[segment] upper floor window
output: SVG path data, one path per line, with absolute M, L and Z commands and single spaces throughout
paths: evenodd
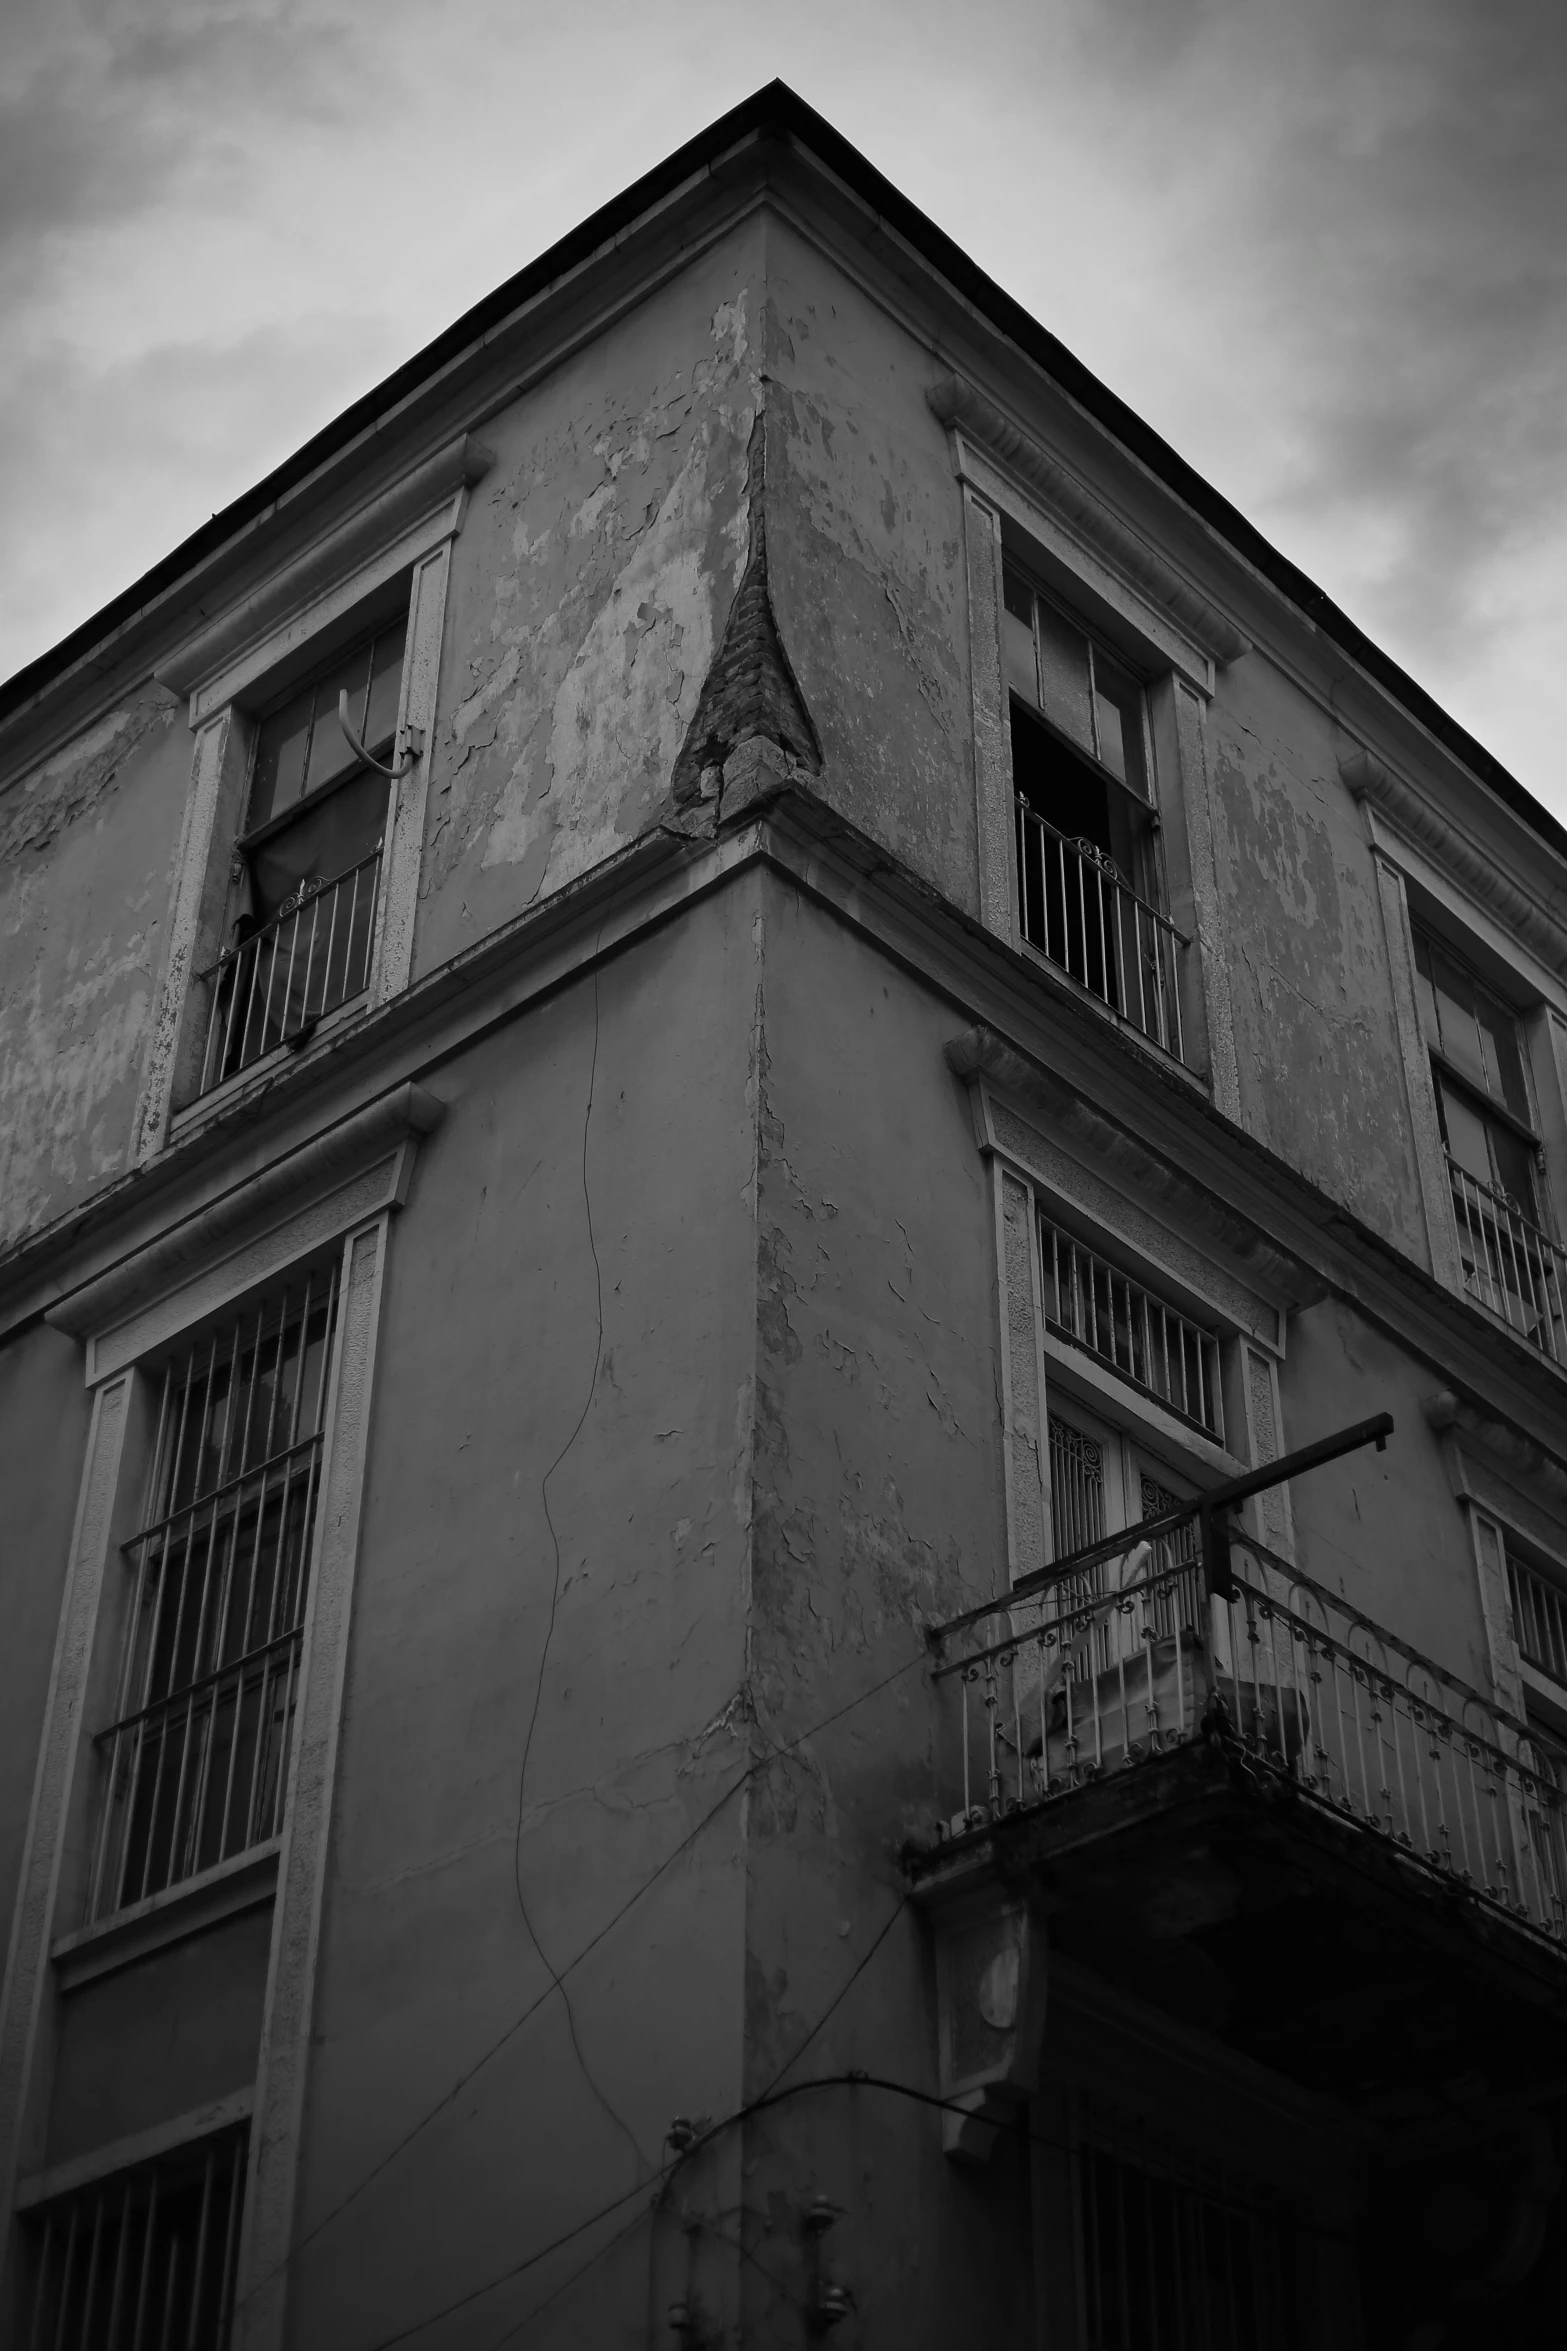
M 1004 634 L 1017 831 L 1020 929 L 1025 940 L 1152 1039 L 1178 1056 L 1182 1052 L 1175 957 L 1179 937 L 1163 911 L 1145 694 L 1132 672 L 1009 565 L 1004 570 Z
M 254 1303 L 172 1358 L 165 1366 L 145 1521 L 123 1551 L 130 1579 L 115 1718 L 97 1737 L 107 1779 L 88 1903 L 93 1919 L 136 1903 L 280 1833 L 285 1802 L 310 1553 L 321 1470 L 328 1374 L 337 1303 L 336 1262 Z
M 1567 1360 L 1567 1260 L 1544 1229 L 1538 1176 L 1539 1142 L 1532 1124 L 1518 1017 L 1449 949 L 1417 928 L 1413 938 L 1422 1029 L 1431 1058 L 1438 1115 L 1449 1172 L 1465 1286 L 1474 1297 L 1560 1361 Z
M 405 611 L 264 712 L 254 725 L 244 822 L 231 873 L 229 944 L 209 973 L 212 1013 L 199 1090 L 204 1092 L 281 1044 L 303 1042 L 323 1016 L 362 993 L 368 985 L 377 896 L 390 801 L 389 768 L 397 734 L 407 622 Z M 338 715 L 345 696 L 350 727 L 368 762 L 350 741 Z

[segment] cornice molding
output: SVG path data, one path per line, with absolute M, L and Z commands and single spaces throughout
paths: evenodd
M 1567 1463 L 1509 1424 L 1469 1403 L 1452 1390 L 1442 1389 L 1424 1400 L 1422 1410 L 1428 1424 L 1440 1435 L 1452 1434 L 1486 1455 L 1544 1509 L 1559 1519 L 1567 1503 Z
M 1501 870 L 1490 856 L 1416 789 L 1395 775 L 1368 750 L 1358 746 L 1339 760 L 1339 776 L 1358 802 L 1368 803 L 1412 839 L 1444 871 L 1555 970 L 1567 977 L 1567 910 L 1560 914 Z
M 1201 649 L 1222 666 L 1250 651 L 1250 639 L 1070 471 L 963 379 L 953 375 L 928 388 L 926 401 L 940 422 L 961 429 L 1013 470 L 1091 546 L 1155 604 L 1163 608 Z
M 1298 1309 L 1324 1298 L 1328 1288 L 1317 1271 L 1286 1251 L 1262 1229 L 1139 1139 L 1074 1089 L 986 1027 L 975 1026 L 948 1040 L 943 1055 L 955 1075 L 972 1088 L 982 1083 L 993 1084 L 1063 1138 L 1137 1202 L 1145 1204 L 1241 1270 L 1260 1298 L 1278 1310 Z M 1223 1302 L 1235 1323 L 1276 1348 L 1279 1336 L 1261 1330 L 1255 1305 L 1249 1315 L 1231 1296 Z M 997 1147 L 987 1128 L 985 1147 Z
M 44 1320 L 73 1338 L 89 1343 L 120 1325 L 134 1309 L 172 1290 L 306 1204 L 338 1189 L 434 1129 L 445 1115 L 445 1104 L 412 1081 L 400 1086 L 248 1178 L 75 1291 L 46 1308 Z M 396 1171 L 391 1205 L 406 1188 L 406 1164 Z
M 366 503 L 232 607 L 180 644 L 155 666 L 157 683 L 186 698 L 256 640 L 443 508 L 447 508 L 450 533 L 460 528 L 463 498 L 494 464 L 493 452 L 471 435 L 463 433 Z

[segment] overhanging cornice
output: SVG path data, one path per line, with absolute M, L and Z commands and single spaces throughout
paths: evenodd
M 1163 609 L 1201 649 L 1222 666 L 1250 651 L 1250 640 L 1139 534 L 1128 525 L 1074 473 L 960 376 L 949 375 L 927 390 L 927 402 L 940 422 L 958 427 L 1020 477 L 1092 547 L 1146 597 Z
M 1567 978 L 1567 880 L 1564 884 L 1560 909 L 1507 872 L 1464 829 L 1364 748 L 1358 747 L 1339 760 L 1340 778 L 1358 801 L 1369 804 L 1425 851 L 1437 865 L 1555 971 Z

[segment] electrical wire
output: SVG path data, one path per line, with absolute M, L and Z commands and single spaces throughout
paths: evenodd
M 593 1041 L 581 1144 L 581 1182 L 589 1245 L 595 1276 L 595 1346 L 588 1390 L 574 1427 L 540 1480 L 539 1495 L 554 1554 L 549 1608 L 518 1776 L 517 1813 L 513 1844 L 513 1884 L 518 1908 L 529 1937 L 563 2004 L 571 2047 L 581 2074 L 599 2105 L 631 2147 L 641 2177 L 649 2162 L 625 2119 L 609 2099 L 586 2060 L 571 1999 L 533 1921 L 523 1889 L 521 1859 L 527 1771 L 542 1702 L 549 1656 L 557 1620 L 563 1563 L 560 1538 L 550 1506 L 548 1487 L 582 1434 L 593 1405 L 603 1358 L 604 1310 L 602 1265 L 597 1247 L 588 1170 L 588 1154 L 601 1035 L 600 971 L 601 923 L 593 967 Z
M 923 1640 L 917 1652 L 855 1697 L 791 1739 L 771 1745 L 748 1764 L 619 1907 L 559 1971 L 562 1979 L 570 1975 L 616 1928 L 699 1838 L 711 1823 L 759 1771 L 818 1737 L 929 1658 Z M 390 2149 L 238 2300 L 247 2301 L 287 2268 L 405 2152 L 515 2037 L 550 1996 L 551 1987 L 534 1997 Z

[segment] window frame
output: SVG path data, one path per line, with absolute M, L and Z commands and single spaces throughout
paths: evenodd
M 202 974 L 212 970 L 224 947 L 234 857 L 244 836 L 256 716 L 268 703 L 406 604 L 408 618 L 394 764 L 405 771 L 388 785 L 388 812 L 365 990 L 327 1015 L 301 1044 L 307 1051 L 367 1016 L 409 985 L 453 547 L 465 519 L 470 491 L 493 463 L 489 450 L 462 434 L 247 590 L 237 590 L 219 619 L 169 654 L 156 677 L 185 703 L 194 740 L 191 780 L 154 1019 L 134 1129 L 133 1158 L 142 1163 L 286 1064 L 295 1048 L 284 1041 L 205 1092 L 199 1084 L 208 1031 Z
M 1126 1019 L 1123 1031 L 1181 1071 L 1231 1118 L 1240 1116 L 1239 1068 L 1228 967 L 1215 948 L 1223 923 L 1206 742 L 1206 713 L 1219 665 L 1249 649 L 1239 631 L 1149 546 L 1138 540 L 1138 563 L 1126 563 L 1130 534 L 1052 452 L 1025 440 L 989 403 L 954 381 L 931 394 L 931 404 L 948 428 L 964 506 L 980 917 L 986 927 L 1042 970 L 1058 969 L 1022 939 L 1018 830 L 1004 627 L 1003 562 L 1010 561 L 1142 683 L 1150 769 L 1157 774 L 1157 840 L 1164 916 L 1185 942 L 1175 954 L 1181 1044 L 1178 1056 Z

